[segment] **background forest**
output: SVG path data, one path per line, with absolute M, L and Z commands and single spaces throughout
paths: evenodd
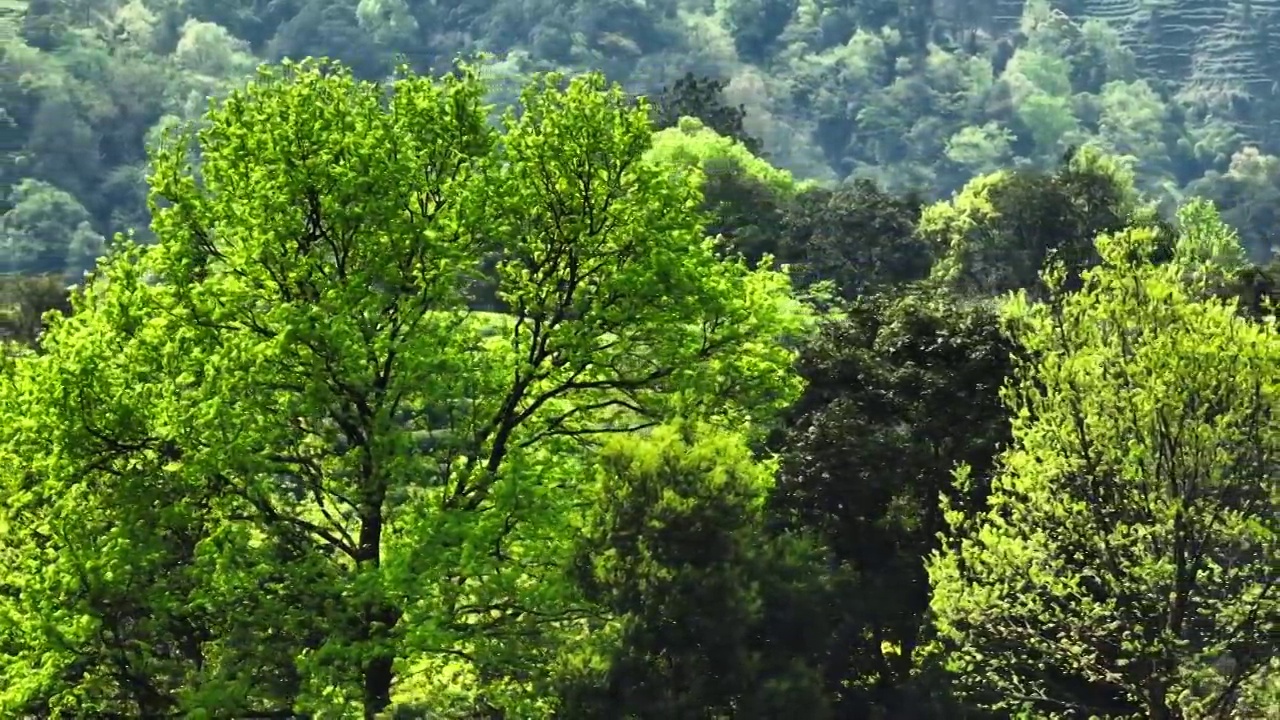
M 7 717 L 607 719 L 1113 718 L 1270 720 L 1280 705 L 1280 423 L 1280 330 L 1273 311 L 1280 200 L 1280 5 L 1276 0 L 866 0 L 0 0 L 0 715 Z
M 5 228 L 4 269 L 41 272 L 84 267 L 113 233 L 134 228 L 145 234 L 145 145 L 160 128 L 202 115 L 207 98 L 243 81 L 257 62 L 312 55 L 340 59 L 365 78 L 385 77 L 401 57 L 419 71 L 446 68 L 459 53 L 494 52 L 499 102 L 511 102 L 522 78 L 539 70 L 599 70 L 634 93 L 653 93 L 690 73 L 724 81 L 724 103 L 746 109 L 745 126 L 774 165 L 811 179 L 870 178 L 891 190 L 917 189 L 929 199 L 945 197 L 975 175 L 1006 167 L 1051 167 L 1069 146 L 1092 144 L 1125 158 L 1136 170 L 1140 189 L 1173 205 L 1194 194 L 1214 200 L 1257 257 L 1267 257 L 1275 240 L 1280 173 L 1280 7 L 1269 0 L 974 0 L 537 0 L 433 2 L 410 0 L 4 0 L 0 5 L 0 109 L 7 124 L 0 175 Z

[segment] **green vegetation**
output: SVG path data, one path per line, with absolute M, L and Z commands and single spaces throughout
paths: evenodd
M 1069 148 L 1093 145 L 1134 170 L 1138 188 L 1169 211 L 1194 194 L 1214 200 L 1256 261 L 1268 258 L 1277 233 L 1280 157 L 1280 56 L 1272 50 L 1280 23 L 1280 6 L 1271 0 L 1212 2 L 1208 0 L 703 0 L 460 0 L 448 3 L 409 0 L 0 0 L 0 114 L 16 124 L 17 135 L 0 148 L 0 189 L 33 179 L 70 195 L 90 215 L 90 230 L 105 238 L 130 228 L 147 237 L 146 144 L 163 128 L 202 117 L 208 96 L 220 97 L 247 79 L 258 62 L 310 56 L 338 58 L 363 79 L 387 78 L 403 59 L 422 75 L 449 68 L 456 57 L 490 52 L 491 99 L 505 108 L 534 73 L 601 71 L 633 93 L 651 95 L 658 127 L 674 127 L 682 116 L 693 116 L 802 179 L 829 181 L 870 179 L 889 191 L 919 190 L 929 200 L 944 199 L 977 175 L 1019 166 L 1051 171 Z M 23 258 L 23 272 L 58 272 L 87 263 L 77 254 L 69 258 Z M 24 201 L 6 191 L 0 199 L 0 214 Z M 5 221 L 6 234 L 27 232 L 17 218 Z
M 1280 181 L 1269 35 L 1275 3 L 1138 2 L 746 0 L 423 2 L 416 0 L 34 0 L 0 5 L 0 108 L 15 141 L 0 148 L 0 709 L 3 717 L 597 719 L 1113 718 L 1255 720 L 1279 706 L 1280 354 L 1272 246 Z
M 936 627 L 958 647 L 949 657 L 963 683 L 994 698 L 996 707 L 1028 709 L 1037 717 L 1223 717 L 1234 706 L 1265 708 L 1259 695 L 1275 657 L 1274 623 L 1280 604 L 1271 592 L 1276 570 L 1274 511 L 1280 492 L 1270 464 L 1280 437 L 1270 415 L 1280 388 L 1275 368 L 1280 358 L 1280 338 L 1274 325 L 1242 319 L 1227 302 L 1195 300 L 1197 285 L 1240 260 L 1235 238 L 1223 232 L 1213 211 L 1193 204 L 1186 209 L 1172 264 L 1153 266 L 1159 238 L 1147 229 L 1133 229 L 1098 239 L 1103 265 L 1087 272 L 1082 290 L 1036 306 L 1019 297 L 1007 309 L 1019 343 L 1035 358 L 1020 366 L 1006 391 L 1015 439 L 991 482 L 988 510 L 974 517 L 958 507 L 947 512 L 957 545 L 939 552 L 929 563 Z M 957 487 L 968 488 L 969 478 L 961 472 Z

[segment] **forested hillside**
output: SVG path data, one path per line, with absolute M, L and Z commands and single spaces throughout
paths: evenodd
M 0 268 L 0 716 L 19 718 L 334 718 L 464 720 L 980 720 L 1049 719 L 1272 720 L 1280 703 L 1280 289 L 1272 247 L 1280 198 L 1280 69 L 1269 33 L 1280 2 L 1085 0 L 1053 7 L 1037 1 L 646 0 L 0 0 L 4 133 Z
M 653 93 L 690 73 L 726 82 L 725 101 L 746 108 L 746 126 L 775 164 L 812 179 L 871 178 L 892 190 L 915 189 L 932 198 L 945 197 L 974 175 L 1013 166 L 1051 167 L 1068 147 L 1092 144 L 1130 159 L 1142 189 L 1174 205 L 1193 194 L 1212 198 L 1258 258 L 1268 256 L 1278 226 L 1274 208 L 1280 195 L 1280 5 L 1269 0 L 1078 0 L 1057 4 L 1039 0 L 922 1 L 910 0 L 529 0 L 436 2 L 399 0 L 4 0 L 0 5 L 0 108 L 9 122 L 0 174 L 5 222 L 3 270 L 46 271 L 83 268 L 112 234 L 133 227 L 145 235 L 145 144 L 163 126 L 200 117 L 206 100 L 245 80 L 257 62 L 312 55 L 339 58 L 364 78 L 385 77 L 401 57 L 419 71 L 446 68 L 459 53 L 494 52 L 499 102 L 509 103 L 522 78 L 541 70 L 599 70 L 634 93 Z

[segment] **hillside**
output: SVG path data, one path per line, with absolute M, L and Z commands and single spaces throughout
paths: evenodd
M 550 69 L 601 70 L 637 94 L 655 92 L 689 72 L 726 81 L 725 100 L 746 110 L 746 125 L 774 164 L 825 182 L 863 176 L 894 190 L 913 189 L 944 198 L 974 176 L 1004 166 L 1052 167 L 1068 147 L 1091 144 L 1132 159 L 1141 189 L 1172 204 L 1195 193 L 1216 200 L 1259 258 L 1267 255 L 1278 231 L 1270 208 L 1280 195 L 1280 46 L 1280 0 L 1143 0 L 868 2 L 845 0 L 518 0 L 442 4 L 417 0 L 124 0 L 4 0 L 0 5 L 0 107 L 18 131 L 1 149 L 6 253 L 0 271 L 79 271 L 112 234 L 132 228 L 146 238 L 145 147 L 165 127 L 200 116 L 206 100 L 244 81 L 258 61 L 317 54 L 341 59 L 366 78 L 386 75 L 400 57 L 419 70 L 446 67 L 456 55 L 490 51 L 501 87 L 515 87 L 531 72 Z M 511 103 L 515 95 L 504 91 L 495 100 Z

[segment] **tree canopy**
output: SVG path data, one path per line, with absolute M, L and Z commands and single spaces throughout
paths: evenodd
M 1230 301 L 1197 297 L 1185 273 L 1231 272 L 1222 255 L 1235 242 L 1213 212 L 1185 211 L 1174 263 L 1156 267 L 1157 235 L 1148 229 L 1130 229 L 1098 240 L 1102 266 L 1086 272 L 1082 291 L 1033 306 L 1019 298 L 1007 311 L 1020 344 L 1029 355 L 1006 392 L 1015 438 L 991 484 L 990 510 L 975 516 L 949 509 L 953 538 L 929 563 L 937 628 L 958 649 L 950 656 L 965 686 L 993 707 L 1027 711 L 1038 717 L 1238 717 L 1266 713 L 1262 683 L 1274 683 L 1275 625 L 1280 619 L 1280 600 L 1274 595 L 1277 529 L 1276 432 L 1272 410 L 1278 398 L 1275 371 L 1280 345 L 1275 327 L 1240 317 Z M 966 488 L 972 479 L 966 470 L 957 476 L 957 488 Z M 1050 272 L 1051 284 L 1059 288 L 1063 274 Z
M 698 173 L 645 161 L 651 137 L 646 113 L 597 76 L 533 83 L 498 131 L 486 125 L 482 85 L 469 67 L 437 80 L 402 74 L 385 91 L 339 67 L 307 63 L 265 73 L 212 110 L 198 136 L 198 165 L 177 137 L 153 157 L 154 248 L 120 247 L 73 302 L 75 313 L 48 328 L 39 358 L 20 359 L 4 381 L 6 521 L 7 594 L 3 706 L 11 712 L 162 714 L 214 708 L 248 714 L 362 707 L 369 718 L 390 706 L 400 677 L 462 662 L 472 670 L 510 678 L 510 710 L 526 717 L 537 708 L 518 699 L 539 682 L 527 664 L 553 657 L 570 639 L 579 601 L 563 577 L 571 546 L 544 541 L 573 517 L 585 449 L 594 434 L 636 432 L 675 417 L 734 423 L 758 421 L 785 405 L 798 388 L 785 341 L 808 324 L 783 274 L 720 258 L 700 229 Z M 512 310 L 504 316 L 470 310 L 469 291 L 487 252 L 500 250 L 497 293 Z
M 1280 196 L 1275 3 L 1196 0 L 646 0 L 0 0 L 0 536 L 0 715 L 29 718 L 656 719 L 1007 720 L 1044 717 L 1253 720 L 1280 706 L 1276 605 L 1276 201 Z

